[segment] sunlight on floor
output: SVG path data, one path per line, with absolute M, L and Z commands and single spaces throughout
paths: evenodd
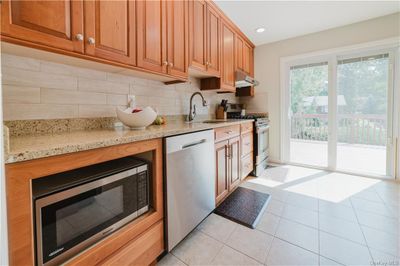
M 386 175 L 386 149 L 384 146 L 370 145 L 362 145 L 338 143 L 337 148 L 337 168 L 343 170 L 382 175 Z M 290 144 L 291 153 L 290 162 L 318 166 L 327 166 L 328 156 L 328 147 L 327 142 L 298 140 L 291 139 Z
M 279 188 L 285 191 L 291 192 L 306 196 L 337 203 L 341 202 L 381 182 L 380 180 L 339 173 L 331 172 L 300 167 L 286 165 L 273 168 L 266 172 L 259 178 L 250 180 L 248 182 L 274 188 Z

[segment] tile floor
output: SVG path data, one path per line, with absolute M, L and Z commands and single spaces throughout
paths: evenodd
M 250 229 L 214 214 L 207 217 L 193 232 L 158 263 L 160 265 L 385 265 L 400 266 L 400 226 L 399 222 L 400 204 L 400 184 L 381 180 L 286 165 L 268 169 L 262 177 L 248 179 L 242 186 L 271 194 L 272 197 L 263 216 L 256 229 Z

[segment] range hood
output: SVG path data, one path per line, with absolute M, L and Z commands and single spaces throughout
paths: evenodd
M 257 86 L 259 83 L 259 82 L 255 80 L 255 79 L 248 75 L 244 72 L 240 71 L 236 71 L 235 75 L 236 79 L 235 83 L 235 87 L 238 88 L 253 86 Z

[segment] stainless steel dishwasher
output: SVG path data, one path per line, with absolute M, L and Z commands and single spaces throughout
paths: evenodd
M 198 132 L 165 138 L 166 168 L 167 230 L 167 237 L 168 251 L 172 250 L 184 237 L 188 234 L 209 214 L 215 209 L 215 164 L 214 141 L 214 131 L 212 130 Z

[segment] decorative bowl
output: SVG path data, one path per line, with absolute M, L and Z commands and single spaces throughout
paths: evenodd
M 124 125 L 133 129 L 143 129 L 152 124 L 156 118 L 157 117 L 157 113 L 152 108 L 148 106 L 141 111 L 140 112 L 132 113 L 133 108 L 128 108 L 125 110 L 123 110 L 119 107 L 116 108 L 117 117 Z

